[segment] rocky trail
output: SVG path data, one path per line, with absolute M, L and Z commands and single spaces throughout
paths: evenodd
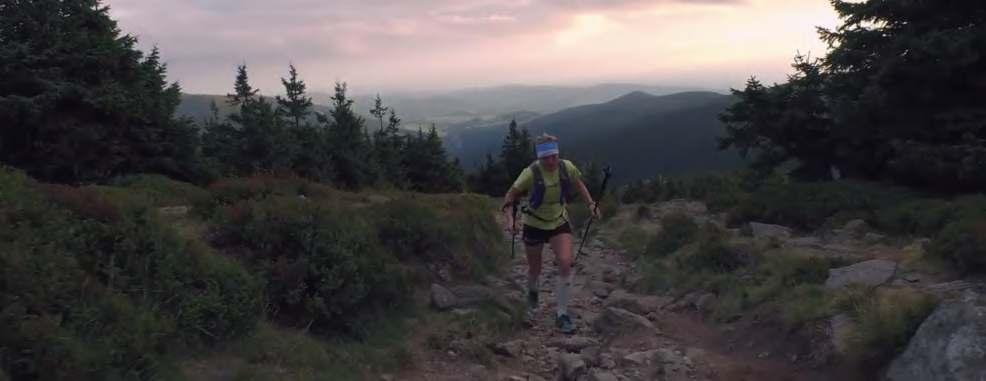
M 517 328 L 491 342 L 480 343 L 495 355 L 482 363 L 463 355 L 463 345 L 419 351 L 415 367 L 396 375 L 383 375 L 382 380 L 589 380 L 593 381 L 636 380 L 853 380 L 873 379 L 836 359 L 846 349 L 841 346 L 854 323 L 845 313 L 821 320 L 793 332 L 780 327 L 775 320 L 752 311 L 727 322 L 716 322 L 707 316 L 718 296 L 701 292 L 684 293 L 677 297 L 636 294 L 631 292 L 642 277 L 625 251 L 594 239 L 576 260 L 569 311 L 579 330 L 570 336 L 559 332 L 554 327 L 556 270 L 553 252 L 545 248 L 541 289 L 541 305 L 532 326 Z M 815 256 L 838 256 L 848 265 L 830 269 L 824 288 L 835 291 L 853 284 L 873 288 L 911 289 L 934 295 L 944 302 L 942 308 L 957 316 L 979 313 L 983 300 L 967 293 L 981 287 L 979 281 L 942 279 L 905 266 L 909 254 L 927 244 L 926 240 L 892 243 L 889 239 L 869 230 L 861 221 L 852 221 L 843 228 L 807 236 L 798 236 L 783 226 L 752 223 L 745 233 L 730 229 L 731 241 L 768 240 L 779 249 Z M 484 284 L 449 287 L 433 284 L 430 297 L 431 306 L 448 314 L 476 314 L 475 301 L 490 300 L 501 306 L 522 305 L 527 267 L 518 243 L 518 254 L 503 277 L 488 277 Z M 964 364 L 981 358 L 975 351 L 950 357 L 917 349 L 908 351 L 909 361 L 934 367 Z M 703 204 L 680 202 L 652 206 L 655 224 L 667 213 L 684 211 L 698 222 L 722 220 L 706 212 Z M 928 349 L 946 346 L 956 337 L 948 330 L 979 329 L 982 324 L 954 321 L 939 324 L 936 337 L 915 340 Z M 922 371 L 896 362 L 892 366 L 899 375 Z M 971 341 L 976 345 L 986 336 L 986 329 Z M 898 380 L 922 380 L 920 374 L 916 379 L 902 376 Z M 624 224 L 618 219 L 606 225 Z
M 516 331 L 512 336 L 495 343 L 487 343 L 496 355 L 495 364 L 488 366 L 465 361 L 453 350 L 428 353 L 416 369 L 397 376 L 386 375 L 383 379 L 432 380 L 586 380 L 601 381 L 630 380 L 792 380 L 827 379 L 824 374 L 812 371 L 803 372 L 786 357 L 770 356 L 755 345 L 739 346 L 721 330 L 704 322 L 699 312 L 708 301 L 700 297 L 673 298 L 661 296 L 633 294 L 625 289 L 639 277 L 623 250 L 604 245 L 600 240 L 593 240 L 577 258 L 572 284 L 572 295 L 569 309 L 578 330 L 570 335 L 559 333 L 554 327 L 556 270 L 553 252 L 545 248 L 541 290 L 541 305 L 533 325 Z M 521 303 L 528 265 L 521 253 L 512 262 L 508 279 L 489 278 L 486 293 L 505 295 L 507 300 Z M 476 298 L 476 287 L 447 288 L 433 284 L 431 302 L 452 313 L 468 313 L 468 300 Z

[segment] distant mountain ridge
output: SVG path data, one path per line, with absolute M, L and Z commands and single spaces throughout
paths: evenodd
M 491 119 L 497 116 L 525 111 L 541 114 L 546 114 L 577 106 L 606 102 L 635 91 L 644 91 L 654 94 L 668 94 L 688 89 L 680 87 L 671 87 L 640 84 L 608 83 L 590 86 L 539 86 L 513 85 L 455 90 L 446 92 L 381 94 L 384 104 L 395 109 L 407 128 L 412 129 L 434 123 L 441 131 L 449 126 L 477 119 Z M 183 94 L 182 103 L 177 110 L 177 114 L 199 120 L 209 115 L 209 102 L 215 100 L 221 111 L 225 111 L 225 95 Z M 375 95 L 353 95 L 356 111 L 368 116 Z M 331 93 L 313 91 L 309 94 L 313 99 L 318 111 L 326 111 Z
M 734 100 L 731 96 L 713 92 L 696 91 L 662 95 L 655 95 L 640 91 L 634 91 L 605 103 L 580 106 L 518 122 L 534 135 L 547 133 L 559 136 L 564 157 L 608 163 L 616 168 L 615 180 L 623 182 L 661 175 L 676 175 L 733 169 L 741 166 L 742 162 L 735 152 L 718 152 L 716 138 L 722 135 L 723 127 L 717 116 Z M 461 126 L 449 129 L 446 142 L 451 153 L 459 158 L 467 167 L 479 165 L 488 151 L 496 156 L 506 131 L 507 122 L 492 126 L 471 128 Z

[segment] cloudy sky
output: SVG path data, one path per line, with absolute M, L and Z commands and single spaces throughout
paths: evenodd
M 431 90 L 510 84 L 550 84 L 573 85 L 607 82 L 627 82 L 719 88 L 738 87 L 752 74 L 768 81 L 782 81 L 796 52 L 821 56 L 826 47 L 815 34 L 815 26 L 833 27 L 838 21 L 827 0 L 310 0 L 104 0 L 124 31 L 138 36 L 142 47 L 158 46 L 169 65 L 169 77 L 191 93 L 227 93 L 231 87 L 236 65 L 245 61 L 250 69 L 251 81 L 266 94 L 280 92 L 279 78 L 286 75 L 287 65 L 293 62 L 311 89 L 329 89 L 336 80 L 347 81 L 356 92 Z

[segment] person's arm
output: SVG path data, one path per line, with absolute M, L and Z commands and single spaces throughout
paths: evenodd
M 521 192 L 512 186 L 504 197 L 504 201 L 500 208 L 506 222 L 506 230 L 512 233 L 516 233 L 517 229 L 516 225 L 516 221 L 514 221 L 513 209 L 518 201 Z

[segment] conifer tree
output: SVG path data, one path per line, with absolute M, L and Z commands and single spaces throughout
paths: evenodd
M 302 121 L 306 119 L 310 114 L 313 106 L 312 98 L 306 95 L 306 84 L 298 78 L 298 74 L 296 69 L 293 64 L 289 66 L 289 78 L 280 78 L 285 90 L 285 97 L 278 96 L 276 99 L 279 112 L 293 122 L 293 128 L 302 128 Z

